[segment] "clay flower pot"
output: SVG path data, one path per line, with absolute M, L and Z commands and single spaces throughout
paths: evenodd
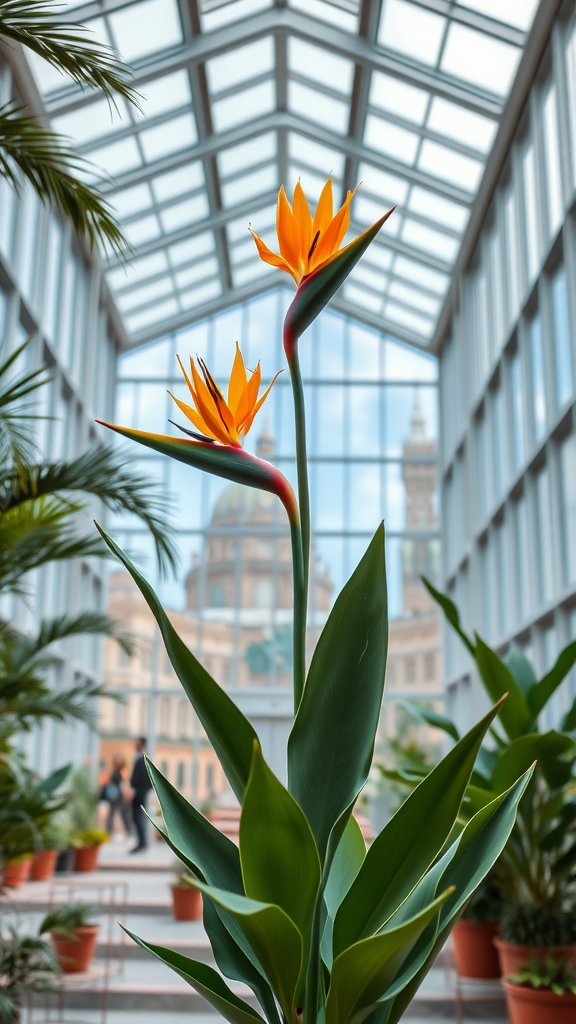
M 517 974 L 523 968 L 527 966 L 534 957 L 542 958 L 547 955 L 557 959 L 566 959 L 576 968 L 576 944 L 564 946 L 537 946 L 517 945 L 506 942 L 498 937 L 493 940 L 498 951 L 502 978 L 507 978 L 511 975 Z M 530 992 L 539 990 L 528 989 Z
M 19 888 L 23 886 L 28 879 L 32 862 L 32 857 L 28 858 L 5 862 L 3 869 L 2 880 L 4 885 L 14 888 Z
M 100 844 L 89 846 L 76 848 L 76 855 L 74 865 L 74 872 L 90 872 L 96 870 L 97 867 L 98 855 Z
M 476 922 L 461 917 L 452 932 L 453 948 L 454 957 L 458 973 L 461 977 L 477 979 L 500 979 L 500 966 L 498 954 L 493 941 L 498 933 L 498 925 L 494 922 Z
M 504 979 L 503 983 L 505 991 L 510 1024 L 573 1024 L 576 1019 L 576 996 L 571 991 L 559 996 L 549 989 L 536 989 L 529 986 L 516 985 Z
M 173 885 L 171 887 L 173 902 L 173 915 L 176 920 L 187 921 L 200 919 L 202 915 L 202 899 L 200 891 L 188 885 Z
M 58 857 L 58 851 L 54 850 L 42 850 L 36 852 L 32 861 L 30 872 L 30 879 L 36 881 L 47 880 L 53 877 Z
M 58 961 L 64 973 L 79 973 L 87 971 L 94 957 L 96 944 L 97 933 L 100 925 L 89 925 L 71 930 L 71 934 L 77 938 L 71 938 L 58 933 L 51 932 L 51 939 L 54 946 Z

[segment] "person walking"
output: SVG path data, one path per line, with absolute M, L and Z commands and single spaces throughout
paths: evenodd
M 124 775 L 126 760 L 122 754 L 116 753 L 113 759 L 112 771 L 108 780 L 103 789 L 104 797 L 109 805 L 106 828 L 107 832 L 112 836 L 114 829 L 114 823 L 117 812 L 120 815 L 126 834 L 130 835 L 132 831 L 132 820 L 130 803 L 127 799 L 127 782 Z
M 131 774 L 130 783 L 132 794 L 132 816 L 137 835 L 137 844 L 129 853 L 136 853 L 147 848 L 147 820 L 144 811 L 148 792 L 152 787 L 146 767 L 144 756 L 146 749 L 146 737 L 138 737 L 135 742 L 136 755 Z

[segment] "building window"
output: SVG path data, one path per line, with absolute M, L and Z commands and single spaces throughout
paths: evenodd
M 168 764 L 165 760 L 160 762 L 160 770 L 163 775 L 167 778 L 169 778 L 169 775 Z
M 477 508 L 478 526 L 482 525 L 488 511 L 490 498 L 488 491 L 487 436 L 487 432 L 485 415 L 483 413 L 478 420 L 476 426 L 476 480 L 475 480 L 477 495 Z
M 179 700 L 178 705 L 178 726 L 181 739 L 188 739 L 189 735 L 189 727 L 190 705 L 187 699 L 184 698 Z
M 272 609 L 274 602 L 274 587 L 272 579 L 262 578 L 256 581 L 254 588 L 254 593 L 253 598 L 255 607 L 263 609 Z
M 225 592 L 224 584 L 220 581 L 212 584 L 210 591 L 210 606 L 216 608 L 226 607 Z
M 522 368 L 520 352 L 516 351 L 510 362 L 510 377 L 513 461 L 515 470 L 519 471 L 524 463 L 525 457 L 524 407 Z
M 547 197 L 549 226 L 551 235 L 555 234 L 562 223 L 564 211 L 564 206 L 562 194 L 562 187 L 557 113 L 556 90 L 553 85 L 548 88 L 543 107 L 544 149 L 547 183 L 546 193 Z
M 512 184 L 505 199 L 504 210 L 506 237 L 507 274 L 508 288 L 508 320 L 511 324 L 516 320 L 519 306 L 519 251 L 517 237 L 517 227 L 515 201 Z
M 541 603 L 547 603 L 552 599 L 554 591 L 553 553 L 550 490 L 550 480 L 548 468 L 546 465 L 538 474 L 536 478 L 536 495 L 538 538 L 539 586 Z
M 425 676 L 427 681 L 432 681 L 435 679 L 436 671 L 436 656 L 433 654 L 427 654 L 425 660 Z
M 170 731 L 170 697 L 162 697 L 160 703 L 160 734 L 165 737 L 169 735 Z
M 557 407 L 562 407 L 573 395 L 573 379 L 567 284 L 565 266 L 561 265 L 551 279 L 551 298 L 556 390 L 556 399 Z
M 498 388 L 493 394 L 492 403 L 492 429 L 494 469 L 494 480 L 495 498 L 500 499 L 504 492 L 506 471 L 505 462 L 505 455 L 506 451 L 505 440 L 504 413 L 502 390 Z
M 534 317 L 530 324 L 530 343 L 532 378 L 533 426 L 533 435 L 536 443 L 542 439 L 546 430 L 546 409 L 545 386 L 542 326 L 540 315 Z
M 576 434 L 572 433 L 564 442 L 561 447 L 562 495 L 562 502 L 564 537 L 566 557 L 563 561 L 565 574 L 565 583 L 571 583 L 576 581 Z
M 529 143 L 524 153 L 522 169 L 523 169 L 526 255 L 528 278 L 529 284 L 535 279 L 539 265 L 538 229 L 537 204 L 538 192 L 536 182 L 535 157 L 533 144 Z
M 406 675 L 406 682 L 409 684 L 414 684 L 416 681 L 417 671 L 416 664 L 416 660 L 413 658 L 407 658 L 406 661 L 405 671 Z
M 527 562 L 529 554 L 527 508 L 525 498 L 521 497 L 514 505 L 514 547 L 516 611 L 518 624 L 522 623 L 529 614 L 529 594 L 528 590 L 529 580 Z
M 177 767 L 177 774 L 176 785 L 177 789 L 181 791 L 183 789 L 185 780 L 185 766 L 184 762 L 178 762 Z
M 206 767 L 206 774 L 205 779 L 206 785 L 206 789 L 208 797 L 212 797 L 214 793 L 215 788 L 214 769 L 214 765 L 210 762 Z
M 140 734 L 144 736 L 147 734 L 149 726 L 149 696 L 141 696 L 140 701 L 139 728 Z

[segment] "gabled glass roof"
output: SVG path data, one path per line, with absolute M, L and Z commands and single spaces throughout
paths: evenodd
M 136 84 L 143 97 L 144 116 L 120 103 L 112 114 L 107 103 L 82 92 L 32 55 L 31 62 L 54 127 L 72 138 L 94 167 L 94 181 L 104 172 L 108 177 L 103 187 L 118 212 L 135 253 L 128 271 L 111 256 L 106 271 L 131 343 L 136 345 L 287 279 L 258 260 L 248 223 L 275 249 L 275 199 L 281 182 L 290 191 L 299 177 L 312 203 L 331 172 L 338 197 L 363 181 L 352 207 L 355 234 L 396 203 L 397 210 L 336 298 L 338 307 L 424 348 L 431 339 L 470 212 L 537 5 L 537 0 L 94 0 L 68 3 L 65 18 L 83 21 L 135 68 Z

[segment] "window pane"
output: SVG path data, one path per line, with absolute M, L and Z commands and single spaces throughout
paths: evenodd
M 552 317 L 555 361 L 556 393 L 557 406 L 560 407 L 573 396 L 573 385 L 571 345 L 566 271 L 563 264 L 556 272 L 551 281 Z
M 511 415 L 512 419 L 513 459 L 514 468 L 517 472 L 523 465 L 525 457 L 524 405 L 522 367 L 520 353 L 516 352 L 510 362 Z
M 532 381 L 533 427 L 533 436 L 535 441 L 541 440 L 546 430 L 546 407 L 542 325 L 539 314 L 532 321 L 530 325 L 530 338 Z
M 529 281 L 533 280 L 537 273 L 539 261 L 537 219 L 537 201 L 534 146 L 530 144 L 526 149 L 523 160 L 523 174 L 525 217 L 525 226 L 527 253 L 527 265 Z
M 517 317 L 519 304 L 519 254 L 517 234 L 517 225 L 515 201 L 513 190 L 510 186 L 505 202 L 504 213 L 505 217 L 506 239 L 507 275 L 508 285 L 508 317 L 509 323 L 514 321 Z
M 495 496 L 498 500 L 503 496 L 505 484 L 505 460 L 506 446 L 503 399 L 502 392 L 499 387 L 494 393 L 492 401 L 492 428 L 494 460 L 494 480 Z
M 562 498 L 564 541 L 567 556 L 563 561 L 565 577 L 564 582 L 567 585 L 576 581 L 576 434 L 572 433 L 561 446 Z
M 538 543 L 540 602 L 547 603 L 552 599 L 554 592 L 554 582 L 553 559 L 550 483 L 548 467 L 541 470 L 536 479 L 536 499 L 537 509 Z
M 528 524 L 526 500 L 523 496 L 515 504 L 515 542 L 514 546 L 515 566 L 515 586 L 517 621 L 519 623 L 523 622 L 530 612 L 528 564 L 529 553 Z
M 563 220 L 564 205 L 562 195 L 562 187 L 560 163 L 560 154 L 557 115 L 556 90 L 552 85 L 548 91 L 544 103 L 543 113 L 545 145 L 544 149 L 547 177 L 547 191 L 548 212 L 550 233 L 555 234 Z

